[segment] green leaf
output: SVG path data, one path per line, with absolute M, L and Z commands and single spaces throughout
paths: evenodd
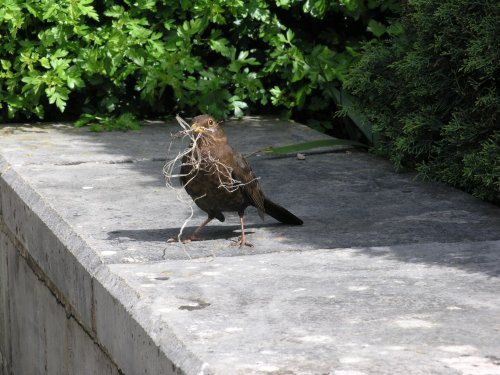
M 389 35 L 394 37 L 397 36 L 402 35 L 404 31 L 402 24 L 400 22 L 396 22 L 388 26 L 386 30 Z
M 243 110 L 247 108 L 248 104 L 240 99 L 238 96 L 234 96 L 229 99 L 234 111 L 234 115 L 239 118 L 245 115 Z
M 51 59 L 51 61 L 64 57 L 65 57 L 70 53 L 66 50 L 62 49 L 58 49 L 52 54 Z
M 280 7 L 282 7 L 286 9 L 288 9 L 290 6 L 291 1 L 289 0 L 276 0 L 276 5 Z
M 279 155 L 295 153 L 309 150 L 319 148 L 339 146 L 341 145 L 344 146 L 367 147 L 367 145 L 354 141 L 350 140 L 331 138 L 333 139 L 326 139 L 307 142 L 303 143 L 293 144 L 285 146 L 279 147 L 274 147 L 262 150 L 260 151 L 266 154 Z
M 52 4 L 52 5 L 48 7 L 45 11 L 43 15 L 43 19 L 45 20 L 51 17 L 60 7 L 58 4 Z
M 67 79 L 67 86 L 71 89 L 80 88 L 85 86 L 85 84 L 83 80 L 79 77 L 73 76 L 68 76 Z
M 81 13 L 97 21 L 99 21 L 99 17 L 97 13 L 93 7 L 91 6 L 87 6 L 87 5 L 92 3 L 92 0 L 81 0 L 81 1 L 78 5 L 78 7 Z
M 49 60 L 45 57 L 42 57 L 39 61 L 42 66 L 43 67 L 47 69 L 50 69 L 51 67 Z
M 340 90 L 336 88 L 330 88 L 330 92 L 335 99 L 337 103 L 341 106 L 343 110 L 347 115 L 372 144 L 376 145 L 378 143 L 378 139 L 377 135 L 373 131 L 373 127 L 371 123 L 359 112 L 355 108 L 354 98 L 349 94 L 343 90 Z
M 112 18 L 119 18 L 123 17 L 125 13 L 125 9 L 121 6 L 118 5 L 114 5 L 104 12 L 105 15 Z
M 386 26 L 379 22 L 372 19 L 371 19 L 368 24 L 367 30 L 369 31 L 377 37 L 377 38 L 383 35 L 386 31 Z
M 63 87 L 59 87 L 51 86 L 53 87 L 48 87 L 45 91 L 49 100 L 50 105 L 55 103 L 61 112 L 64 112 L 69 91 L 65 88 Z
M 326 0 L 307 0 L 303 6 L 304 12 L 309 13 L 310 13 L 312 16 L 322 18 L 326 10 Z
M 0 60 L 2 68 L 5 70 L 10 70 L 10 69 L 12 65 L 10 61 L 9 60 L 5 60 L 4 59 Z
M 94 115 L 84 113 L 84 114 L 81 115 L 79 119 L 74 122 L 74 126 L 78 128 L 88 124 L 92 122 L 97 120 L 97 117 Z
M 137 130 L 140 128 L 140 123 L 134 115 L 129 112 L 125 112 L 119 116 L 105 116 L 101 117 L 91 114 L 82 114 L 78 120 L 74 123 L 75 127 L 88 126 L 90 131 L 95 132 L 109 131 L 120 130 L 120 131 Z
M 218 52 L 223 56 L 229 58 L 233 55 L 235 50 L 234 47 L 232 47 L 228 46 L 229 42 L 228 40 L 224 38 L 220 38 L 220 39 L 213 40 L 213 39 L 209 40 L 209 44 L 210 46 L 214 51 Z

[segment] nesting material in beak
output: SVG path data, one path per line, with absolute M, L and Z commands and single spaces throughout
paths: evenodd
M 197 123 L 196 122 L 191 125 L 191 127 L 192 131 L 197 134 L 202 133 L 204 130 L 204 128 Z

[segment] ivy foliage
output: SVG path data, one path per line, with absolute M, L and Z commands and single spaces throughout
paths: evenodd
M 441 181 L 469 192 L 476 196 L 500 204 L 500 99 L 498 90 L 500 51 L 498 40 L 500 33 L 500 2 L 491 0 L 408 0 L 401 22 L 404 33 L 389 39 L 384 44 L 369 42 L 345 83 L 345 88 L 359 98 L 358 108 L 372 123 L 379 138 L 375 151 L 389 157 L 397 169 L 409 168 L 414 169 L 424 178 Z
M 0 10 L 0 113 L 2 122 L 30 118 L 49 119 L 76 118 L 82 114 L 119 118 L 124 112 L 140 118 L 179 113 L 185 111 L 191 113 L 208 112 L 220 118 L 276 108 L 289 115 L 296 112 L 325 113 L 329 116 L 336 111 L 332 88 L 340 86 L 352 61 L 358 57 L 360 41 L 369 38 L 378 38 L 388 33 L 386 18 L 399 8 L 399 0 L 234 0 L 181 0 L 177 1 L 129 0 L 3 0 Z M 92 117 L 86 116 L 79 124 L 84 124 Z

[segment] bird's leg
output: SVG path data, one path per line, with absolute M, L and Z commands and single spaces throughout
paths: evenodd
M 245 230 L 244 223 L 244 212 L 238 212 L 240 218 L 241 230 L 241 236 L 238 241 L 237 243 L 240 247 L 247 246 L 252 247 L 253 245 L 249 242 L 246 241 L 245 233 L 244 228 Z
M 179 242 L 185 243 L 193 241 L 200 240 L 199 236 L 198 235 L 202 228 L 208 224 L 213 218 L 212 216 L 209 216 L 205 221 L 194 230 L 192 234 L 187 237 L 183 238 L 181 238 L 178 236 L 168 239 L 167 243 L 168 242 Z
M 208 216 L 208 218 L 200 225 L 195 229 L 191 235 L 182 241 L 183 242 L 187 242 L 199 240 L 201 239 L 198 236 L 199 232 L 201 231 L 203 227 L 207 225 L 213 218 L 212 216 Z

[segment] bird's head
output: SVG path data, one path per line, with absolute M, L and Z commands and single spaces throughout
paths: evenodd
M 196 134 L 214 133 L 220 128 L 218 124 L 212 116 L 205 114 L 194 117 L 191 126 L 192 131 Z
M 192 122 L 191 129 L 196 138 L 199 142 L 212 144 L 215 143 L 223 143 L 227 142 L 227 138 L 223 129 L 215 120 L 212 116 L 205 114 L 194 117 Z

